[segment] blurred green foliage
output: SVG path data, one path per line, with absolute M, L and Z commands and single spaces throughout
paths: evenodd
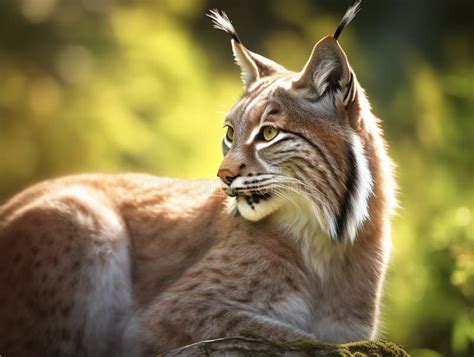
M 220 140 L 224 115 L 241 93 L 238 68 L 233 66 L 228 37 L 212 29 L 204 13 L 213 6 L 227 10 L 248 47 L 280 62 L 291 69 L 300 70 L 316 40 L 333 31 L 348 5 L 347 1 L 271 0 L 255 2 L 248 1 L 184 0 L 134 1 L 104 0 L 5 0 L 0 3 L 0 199 L 4 200 L 30 183 L 50 177 L 86 171 L 140 171 L 169 176 L 190 177 L 213 177 L 221 158 Z M 394 252 L 387 280 L 382 329 L 386 338 L 404 345 L 415 356 L 457 356 L 474 354 L 474 328 L 473 147 L 474 84 L 472 9 L 471 1 L 422 1 L 406 3 L 394 1 L 367 2 L 359 16 L 343 35 L 341 41 L 360 80 L 370 96 L 376 114 L 382 118 L 391 154 L 398 166 L 400 208 L 393 227 Z

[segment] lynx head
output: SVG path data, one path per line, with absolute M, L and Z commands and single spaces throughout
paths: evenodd
M 273 61 L 248 50 L 243 44 L 225 13 L 213 10 L 209 13 L 215 27 L 229 33 L 236 62 L 240 67 L 245 90 L 244 94 L 229 112 L 224 124 L 228 128 L 222 144 L 225 157 L 218 172 L 224 191 L 233 198 L 235 211 L 248 220 L 258 221 L 268 216 L 278 217 L 287 224 L 294 224 L 291 215 L 304 225 L 311 221 L 317 221 L 321 230 L 333 239 L 354 240 L 358 229 L 368 216 L 368 198 L 371 192 L 372 180 L 360 134 L 363 129 L 361 123 L 359 102 L 364 95 L 358 84 L 345 54 L 337 40 L 341 32 L 357 13 L 361 4 L 359 0 L 346 13 L 333 36 L 324 37 L 315 46 L 307 62 L 301 72 L 297 73 L 288 70 Z

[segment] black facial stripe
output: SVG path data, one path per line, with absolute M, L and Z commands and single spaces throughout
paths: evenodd
M 304 183 L 308 181 L 307 174 L 305 170 L 298 165 L 294 164 L 291 164 L 290 167 L 293 171 L 294 170 L 293 174 L 295 178 L 303 182 Z M 309 191 L 304 187 L 306 186 L 302 184 L 301 186 L 305 191 Z
M 296 157 L 292 157 L 293 161 L 297 161 L 295 159 L 302 162 L 313 171 L 317 172 L 321 174 L 322 174 L 322 178 L 323 182 L 322 183 L 332 191 L 336 197 L 336 198 L 340 198 L 341 196 L 337 189 L 336 188 L 333 184 L 331 179 L 327 176 L 326 172 L 320 170 L 304 157 L 298 156 L 294 156 Z M 308 180 L 308 177 L 304 178 Z
M 281 155 L 291 154 L 295 154 L 299 152 L 295 149 L 285 149 L 287 150 L 282 150 L 274 152 L 273 154 L 276 155 L 283 154 Z
M 308 176 L 307 170 L 306 172 L 305 167 L 302 167 L 295 162 L 293 161 L 289 163 L 288 162 L 288 166 L 293 168 L 297 170 L 294 171 L 298 171 L 301 175 L 302 173 L 302 177 L 305 181 L 307 178 L 307 174 Z
M 239 192 L 243 192 L 255 190 L 256 191 L 267 188 L 271 185 L 269 184 L 265 184 L 267 185 L 253 185 L 242 187 L 238 187 L 233 189 L 234 191 Z
M 333 175 L 334 173 L 330 172 L 333 176 L 332 179 L 328 175 L 325 170 L 321 170 L 310 161 L 307 158 L 307 157 L 296 154 L 290 157 L 285 157 L 285 162 L 297 161 L 301 161 L 308 167 L 313 171 L 316 172 L 320 173 L 322 176 L 323 182 L 334 194 L 337 198 L 341 198 L 341 195 L 334 185 L 332 180 L 333 179 L 337 179 L 338 177 Z
M 342 192 L 339 192 L 334 185 L 332 180 L 329 179 L 326 172 L 321 170 L 310 162 L 304 157 L 295 155 L 291 157 L 283 156 L 276 159 L 283 159 L 279 161 L 273 166 L 280 168 L 282 166 L 287 165 L 290 169 L 294 170 L 295 168 L 299 171 L 300 175 L 296 175 L 295 171 L 293 173 L 304 182 L 311 179 L 310 172 L 309 170 L 320 173 L 322 175 L 321 179 L 323 184 L 335 195 L 337 199 L 341 199 Z M 304 162 L 301 166 L 298 162 Z M 335 176 L 334 179 L 338 179 Z
M 336 221 L 336 229 L 337 239 L 340 239 L 340 237 L 346 227 L 347 221 L 347 217 L 351 209 L 353 209 L 352 204 L 352 198 L 356 188 L 358 184 L 359 178 L 357 174 L 357 163 L 355 159 L 355 155 L 352 148 L 350 148 L 348 153 L 349 157 L 348 164 L 349 162 L 349 171 L 346 178 L 346 191 L 342 201 L 341 202 L 338 215 Z
M 313 164 L 312 163 L 308 161 L 308 165 L 315 171 L 322 173 L 324 181 L 324 182 L 333 192 L 337 198 L 340 198 L 341 194 L 337 189 L 335 185 L 334 186 L 334 181 L 338 180 L 338 177 L 333 175 L 335 174 L 333 173 L 332 172 L 333 176 L 329 177 L 326 171 L 321 170 Z M 307 161 L 305 158 L 302 159 Z
M 329 160 L 322 149 L 315 143 L 314 143 L 301 134 L 293 132 L 288 132 L 290 133 L 297 136 L 302 139 L 304 140 L 312 146 L 319 154 L 323 159 L 326 164 L 330 170 L 333 176 L 336 177 L 336 173 L 335 175 L 336 169 L 331 164 Z
M 307 157 L 299 155 L 302 153 L 305 154 L 309 157 L 311 154 L 304 150 L 283 150 L 275 153 L 276 154 L 282 154 L 286 156 L 290 153 L 294 155 L 286 159 L 288 160 L 286 161 L 296 158 L 305 162 L 305 164 L 315 171 L 319 172 L 323 175 L 324 183 L 335 193 L 336 197 L 340 198 L 340 194 L 332 182 L 331 178 L 327 174 L 326 172 L 321 170 L 317 167 L 310 161 L 309 161 Z M 334 179 L 337 179 L 337 177 L 332 169 L 331 165 L 329 164 L 327 159 L 322 155 L 322 150 L 317 150 L 323 158 Z M 307 142 L 310 142 L 304 138 Z
M 268 178 L 257 179 L 246 181 L 245 181 L 242 183 L 246 185 L 249 184 L 254 184 L 263 182 L 274 179 L 271 177 Z
M 300 165 L 296 163 L 292 163 L 292 164 L 300 173 L 301 174 L 302 172 L 303 177 L 299 179 L 302 180 L 304 182 L 309 180 L 307 172 Z M 327 196 L 326 192 L 322 191 L 323 190 L 318 190 L 319 192 L 327 202 L 329 199 Z M 311 182 L 313 186 L 315 185 L 313 184 L 315 183 Z M 295 175 L 297 175 L 296 172 Z

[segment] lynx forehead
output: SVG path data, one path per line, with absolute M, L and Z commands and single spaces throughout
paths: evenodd
M 227 16 L 215 10 L 210 13 L 216 27 L 230 33 L 235 58 L 241 68 L 245 89 L 244 96 L 230 111 L 224 123 L 228 129 L 223 141 L 223 146 L 225 157 L 218 172 L 224 191 L 234 198 L 231 207 L 249 221 L 258 221 L 271 215 L 281 218 L 277 224 L 286 225 L 292 220 L 291 214 L 306 215 L 309 222 L 316 216 L 323 231 L 333 239 L 347 239 L 353 242 L 359 228 L 368 217 L 368 199 L 372 191 L 372 177 L 359 133 L 359 123 L 350 120 L 350 114 L 359 91 L 354 73 L 337 39 L 343 28 L 355 15 L 358 9 L 358 4 L 347 12 L 334 36 L 325 37 L 316 45 L 310 58 L 301 72 L 297 73 L 286 70 L 283 66 L 250 51 L 244 46 Z M 272 215 L 279 211 L 285 211 L 289 214 Z

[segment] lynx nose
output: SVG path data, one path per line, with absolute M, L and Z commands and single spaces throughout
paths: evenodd
M 229 158 L 225 158 L 220 167 L 218 171 L 217 175 L 221 180 L 224 184 L 230 185 L 235 178 L 239 176 L 241 171 L 246 165 L 242 163 L 243 164 L 240 164 L 233 160 Z
M 228 185 L 230 185 L 234 179 L 239 175 L 235 173 L 228 169 L 220 169 L 218 172 L 217 176 L 219 176 L 222 181 Z

